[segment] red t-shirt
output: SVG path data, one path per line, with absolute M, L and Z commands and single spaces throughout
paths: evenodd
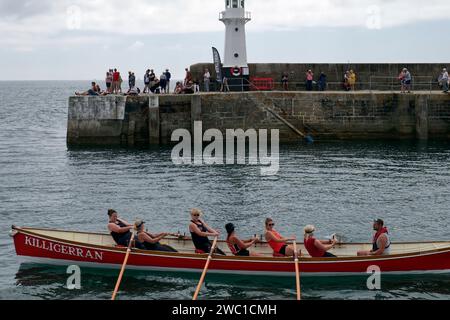
M 114 72 L 113 75 L 113 81 L 119 81 L 120 77 L 120 73 L 118 72 Z

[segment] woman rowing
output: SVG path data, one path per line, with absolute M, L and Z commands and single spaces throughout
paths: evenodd
M 191 234 L 192 240 L 197 251 L 203 253 L 210 253 L 212 246 L 212 244 L 208 237 L 217 237 L 221 234 L 207 225 L 200 217 L 204 214 L 198 209 L 191 209 L 191 222 L 189 226 L 189 230 Z M 222 255 L 226 254 L 216 246 L 214 253 Z
M 256 237 L 248 240 L 241 240 L 237 237 L 234 224 L 228 223 L 225 227 L 228 235 L 226 241 L 228 245 L 231 252 L 236 256 L 261 256 L 253 251 L 249 251 L 248 248 L 249 248 L 259 241 Z
M 112 237 L 117 245 L 124 246 L 128 246 L 129 242 L 133 233 L 129 231 L 135 227 L 124 220 L 123 220 L 118 217 L 118 213 L 113 209 L 109 209 L 108 212 L 109 219 L 108 228 Z
M 295 237 L 291 238 L 285 238 L 280 235 L 274 228 L 275 223 L 272 218 L 267 218 L 265 222 L 265 238 L 270 246 L 273 250 L 276 255 L 284 256 L 289 257 L 294 256 L 295 251 L 293 246 L 286 243 L 289 241 L 295 241 L 296 239 Z M 298 255 L 301 256 L 301 251 L 298 249 Z
M 336 245 L 337 241 L 335 237 L 331 240 L 319 240 L 314 237 L 315 228 L 313 225 L 309 225 L 304 228 L 304 245 L 311 257 L 316 258 L 332 258 L 337 257 L 327 251 L 331 250 Z
M 156 251 L 171 252 L 179 252 L 168 245 L 162 245 L 159 241 L 172 234 L 168 233 L 163 233 L 154 235 L 145 231 L 145 222 L 141 220 L 137 220 L 135 223 L 135 228 L 137 232 L 135 239 L 135 247 L 139 249 L 146 250 Z

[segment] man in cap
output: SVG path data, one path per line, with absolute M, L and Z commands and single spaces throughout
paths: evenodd
M 381 219 L 376 219 L 373 223 L 373 228 L 376 232 L 373 238 L 372 245 L 372 250 L 368 251 L 360 251 L 356 254 L 359 256 L 369 256 L 390 255 L 390 248 L 391 244 L 388 229 L 384 225 L 384 221 Z

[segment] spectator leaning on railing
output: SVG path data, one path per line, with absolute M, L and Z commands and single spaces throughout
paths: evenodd
M 449 76 L 448 72 L 446 68 L 443 68 L 443 69 L 440 75 L 438 80 L 439 84 L 441 87 L 444 93 L 448 93 L 449 89 Z

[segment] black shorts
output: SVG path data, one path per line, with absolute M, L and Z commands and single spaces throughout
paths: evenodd
M 111 83 L 106 83 L 106 87 L 109 88 L 111 88 L 112 83 L 111 85 Z
M 244 256 L 248 257 L 250 256 L 250 252 L 246 249 L 243 249 L 241 250 L 234 255 L 239 256 Z
M 336 256 L 328 252 L 324 252 L 326 253 L 322 256 L 325 258 L 335 258 Z
M 279 254 L 286 256 L 286 250 L 288 246 L 289 245 L 285 245 L 279 250 Z

